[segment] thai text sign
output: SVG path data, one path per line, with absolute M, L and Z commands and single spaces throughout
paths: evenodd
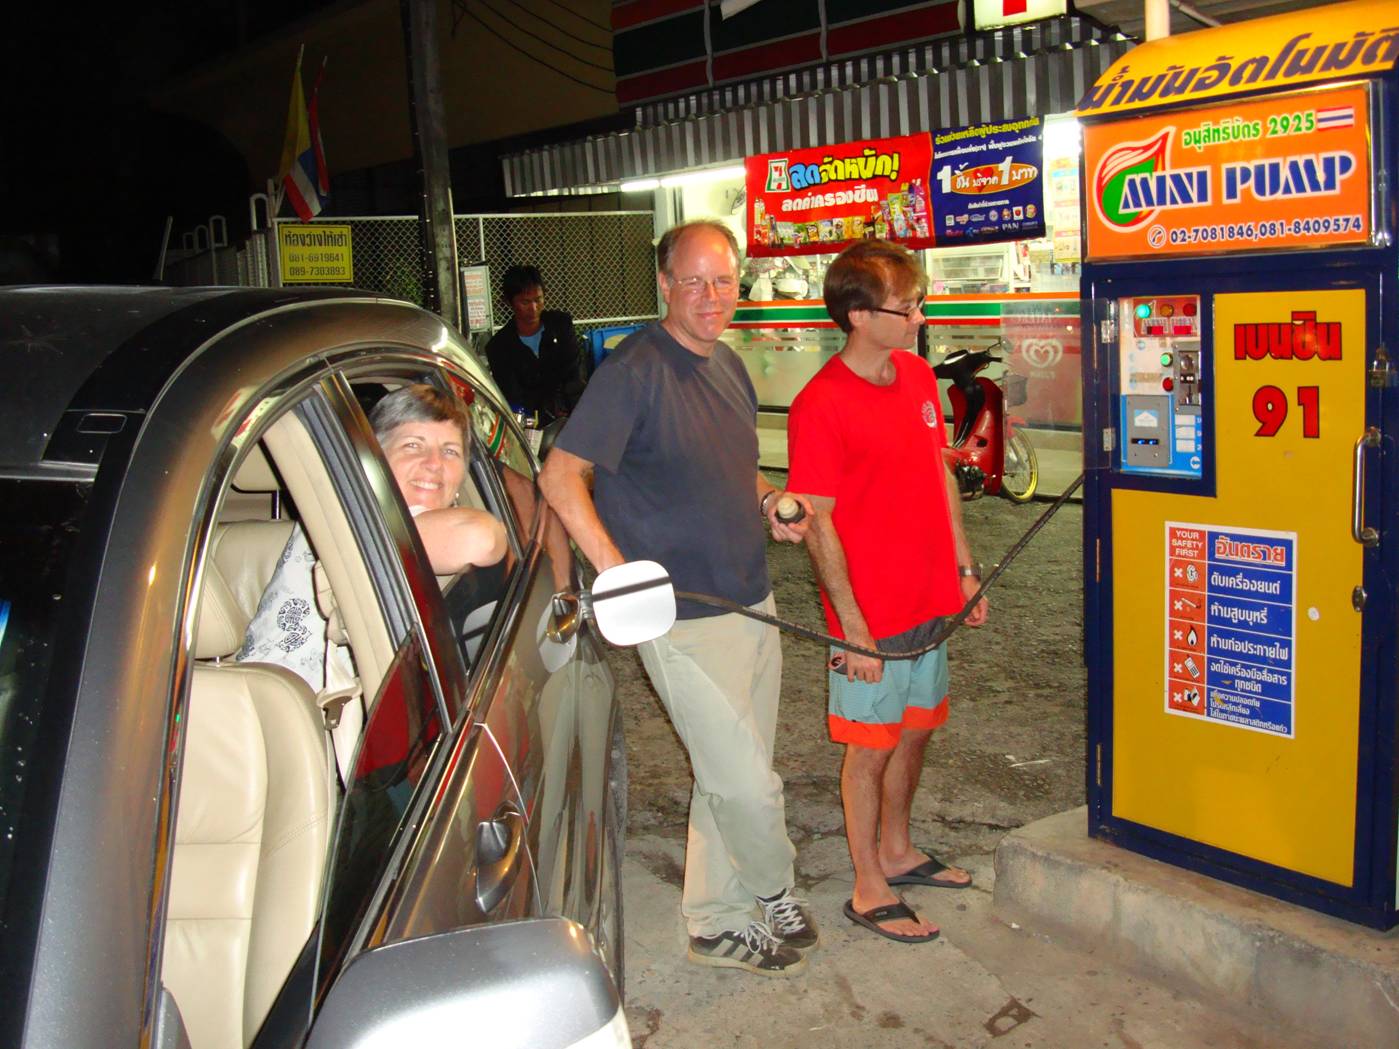
M 1312 8 L 1214 29 L 1198 34 L 1187 33 L 1149 42 L 1124 55 L 1085 93 L 1076 113 L 1087 116 L 1193 102 L 1267 88 L 1280 89 L 1344 77 L 1371 75 L 1393 69 L 1399 57 L 1399 26 L 1393 0 L 1358 0 L 1327 6 L 1323 11 Z
M 1165 710 L 1169 713 L 1198 717 L 1289 737 L 1294 734 L 1295 612 L 1297 534 L 1293 533 L 1166 522 L 1166 555 L 1167 581 Z
M 748 256 L 756 257 L 839 252 L 849 241 L 875 237 L 895 241 L 912 248 L 933 247 L 932 218 L 927 182 L 931 163 L 931 141 L 926 133 L 887 139 L 859 141 L 826 148 L 814 148 L 748 157 L 745 164 L 748 207 Z
M 282 223 L 277 225 L 280 271 L 282 284 L 301 283 L 323 284 L 336 283 L 349 283 L 353 281 L 353 264 L 351 227 L 347 225 Z
M 933 212 L 937 216 L 935 234 L 938 245 L 1020 239 L 1044 236 L 1045 228 L 1043 209 L 1043 143 L 1041 118 L 1031 117 L 1002 123 L 980 124 L 935 132 L 932 170 Z
M 1084 151 L 1088 258 L 1093 259 L 1311 248 L 1368 242 L 1371 235 L 1371 163 L 1368 128 L 1369 98 L 1364 85 L 1322 92 L 1286 95 L 1085 127 Z

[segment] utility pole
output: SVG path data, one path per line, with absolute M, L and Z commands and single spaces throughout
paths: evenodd
M 415 160 L 422 182 L 420 217 L 420 268 L 425 306 L 441 315 L 452 327 L 462 328 L 457 279 L 457 258 L 448 151 L 445 128 L 445 109 L 441 86 L 437 0 L 400 0 L 410 94 L 410 115 Z

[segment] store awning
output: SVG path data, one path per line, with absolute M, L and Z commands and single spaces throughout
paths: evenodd
M 502 157 L 505 188 L 508 196 L 596 193 L 616 189 L 618 183 L 742 161 L 748 155 L 891 136 L 1025 116 L 1070 112 L 1103 72 L 1134 45 L 1128 38 L 1103 33 L 1073 18 L 978 37 L 939 41 L 902 52 L 772 78 L 761 83 L 727 87 L 637 111 L 644 124 L 633 129 Z

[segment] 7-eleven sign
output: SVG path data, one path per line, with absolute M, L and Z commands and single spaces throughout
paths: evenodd
M 1064 15 L 1067 8 L 1067 0 L 974 0 L 973 9 L 974 27 L 979 30 L 1024 23 Z

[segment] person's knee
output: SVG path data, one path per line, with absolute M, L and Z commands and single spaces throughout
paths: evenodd
M 887 766 L 894 753 L 894 748 L 876 747 L 853 743 L 846 743 L 845 766 L 851 774 L 878 777 Z

